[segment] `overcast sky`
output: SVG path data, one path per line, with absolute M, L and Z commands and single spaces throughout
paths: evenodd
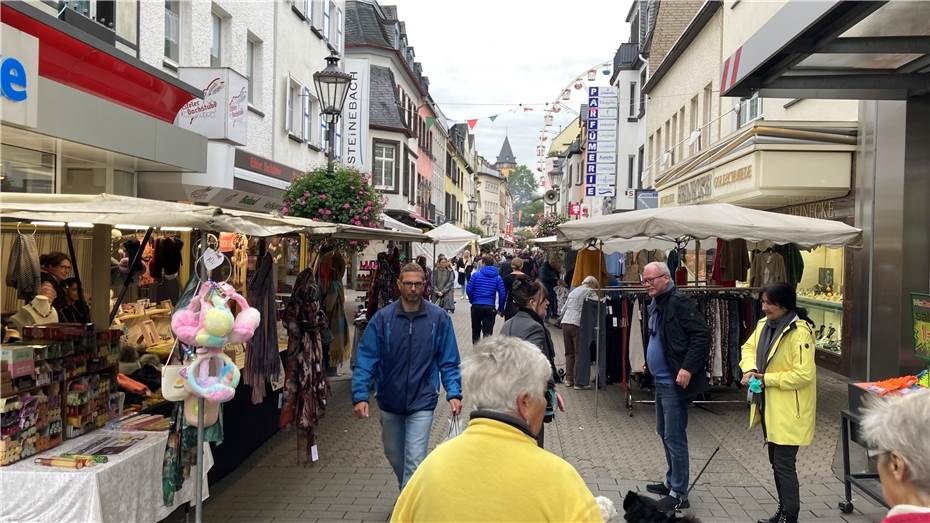
M 447 117 L 456 121 L 481 117 L 474 131 L 480 153 L 493 164 L 507 133 L 518 161 L 536 171 L 536 149 L 543 124 L 544 106 L 532 105 L 534 111 L 524 112 L 517 104 L 544 104 L 558 98 L 564 87 L 596 64 L 611 62 L 618 46 L 628 40 L 629 28 L 625 21 L 631 0 L 471 0 L 464 2 L 451 2 L 447 0 L 381 0 L 383 5 L 398 5 L 398 18 L 405 21 L 409 42 L 430 81 L 430 93 Z M 582 103 L 582 91 L 573 91 L 572 107 Z M 573 116 L 561 110 L 555 124 L 569 121 Z M 596 85 L 608 85 L 609 77 L 598 72 Z M 483 117 L 503 113 L 492 123 Z M 516 107 L 518 112 L 506 113 Z

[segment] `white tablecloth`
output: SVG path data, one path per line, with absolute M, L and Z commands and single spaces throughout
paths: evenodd
M 167 517 L 178 507 L 194 499 L 195 482 L 193 475 L 185 481 L 182 490 L 176 493 L 173 506 L 167 507 L 163 504 L 162 485 L 162 466 L 168 432 L 135 432 L 134 435 L 142 435 L 146 437 L 119 455 L 108 456 L 108 463 L 76 470 L 36 465 L 31 457 L 10 466 L 0 468 L 0 522 L 19 523 L 48 522 L 53 523 L 89 523 L 93 522 L 138 523 L 156 522 Z M 100 430 L 69 441 L 38 456 L 44 457 L 57 455 L 85 447 L 94 440 L 119 433 Z M 208 497 L 206 474 L 213 462 L 209 444 L 204 444 L 204 500 Z

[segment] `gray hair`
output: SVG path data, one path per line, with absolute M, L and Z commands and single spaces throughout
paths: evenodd
M 647 267 L 654 267 L 658 271 L 660 276 L 662 275 L 671 277 L 670 271 L 668 265 L 664 262 L 653 261 L 647 264 L 644 268 L 644 272 Z
M 909 471 L 909 482 L 926 495 L 930 493 L 930 439 L 927 435 L 927 421 L 930 417 L 930 390 L 922 390 L 902 397 L 868 401 L 861 422 L 861 434 L 871 447 L 886 452 L 893 451 L 901 456 L 906 463 Z
M 518 395 L 525 392 L 537 397 L 543 397 L 548 383 L 552 376 L 548 360 L 536 346 L 519 338 L 497 335 L 485 339 L 474 347 L 471 353 L 463 359 L 461 370 L 465 397 L 473 403 L 475 408 L 509 414 L 515 414 Z
M 596 288 L 599 286 L 599 282 L 597 278 L 593 275 L 589 275 L 582 280 L 582 285 L 592 288 Z

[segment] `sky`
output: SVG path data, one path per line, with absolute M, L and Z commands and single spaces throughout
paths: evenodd
M 463 2 L 444 0 L 381 0 L 382 5 L 398 5 L 398 18 L 406 23 L 408 41 L 430 82 L 430 93 L 448 119 L 456 120 L 481 118 L 474 131 L 479 152 L 493 164 L 499 152 L 505 135 L 509 136 L 517 162 L 536 170 L 536 154 L 546 104 L 558 99 L 563 89 L 594 66 L 612 61 L 616 49 L 629 38 L 629 26 L 624 22 L 632 0 L 470 0 Z M 552 129 L 556 131 L 575 116 L 564 110 L 557 114 Z M 583 90 L 572 90 L 571 106 L 577 108 L 583 101 Z M 610 77 L 598 71 L 596 81 L 584 85 L 608 85 Z M 533 111 L 524 111 L 518 104 L 533 107 Z M 493 123 L 485 117 L 501 114 Z

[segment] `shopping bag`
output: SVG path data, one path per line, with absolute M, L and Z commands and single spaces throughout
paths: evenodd
M 462 433 L 465 427 L 465 422 L 460 419 L 459 415 L 454 415 L 449 417 L 449 426 L 447 435 L 445 439 L 447 441 L 457 436 Z

